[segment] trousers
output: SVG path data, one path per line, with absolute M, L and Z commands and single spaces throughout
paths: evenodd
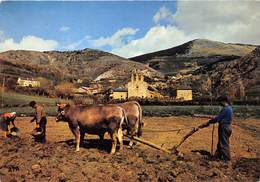
M 230 146 L 229 139 L 232 133 L 231 127 L 230 124 L 219 124 L 218 131 L 218 140 L 217 149 L 215 153 L 215 156 L 220 159 L 222 160 L 229 161 L 231 159 L 230 154 Z
M 46 141 L 46 132 L 47 118 L 46 117 L 42 117 L 39 124 L 41 129 L 42 129 L 42 134 L 40 140 L 41 143 L 45 143 Z

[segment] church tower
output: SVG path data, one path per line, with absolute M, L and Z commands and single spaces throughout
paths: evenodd
M 147 96 L 147 91 L 148 85 L 145 81 L 144 83 L 144 77 L 141 71 L 133 70 L 131 77 L 131 81 L 127 84 L 128 90 L 128 98 L 133 97 L 146 98 Z

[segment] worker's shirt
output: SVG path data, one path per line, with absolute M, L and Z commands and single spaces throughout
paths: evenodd
M 226 124 L 230 125 L 232 121 L 233 110 L 231 106 L 229 105 L 227 106 L 225 106 L 222 110 L 219 115 L 212 120 L 213 123 L 219 122 L 219 124 Z
M 40 105 L 37 104 L 35 110 L 35 115 L 36 123 L 39 124 L 42 117 L 46 117 L 46 112 L 45 114 L 44 106 Z
M 14 112 L 11 113 L 4 113 L 1 115 L 0 116 L 0 125 L 2 130 L 4 131 L 8 131 L 8 127 L 10 124 L 11 121 L 14 127 L 15 126 L 14 123 L 14 121 L 16 117 L 16 113 Z

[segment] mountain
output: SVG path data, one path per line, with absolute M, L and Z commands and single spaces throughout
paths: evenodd
M 176 76 L 178 73 L 182 74 L 186 74 L 197 69 L 206 64 L 222 61 L 228 61 L 237 59 L 247 54 L 257 47 L 255 45 L 235 44 L 224 43 L 220 42 L 203 39 L 195 39 L 197 40 L 190 41 L 186 43 L 179 46 L 164 50 L 142 55 L 136 57 L 130 58 L 131 60 L 142 63 L 146 64 L 152 68 L 161 72 L 168 75 L 172 75 Z
M 260 100 L 260 47 L 256 47 L 253 51 L 240 58 L 232 60 L 225 60 L 217 62 L 209 63 L 201 67 L 187 75 L 183 75 L 178 79 L 174 81 L 176 85 L 181 85 L 184 83 L 192 87 L 194 92 L 197 97 L 206 96 L 210 96 L 211 92 L 214 96 L 218 96 L 222 94 L 228 94 L 232 98 L 243 99 L 256 100 Z
M 21 50 L 15 51 L 9 51 L 1 53 L 0 54 L 1 75 L 5 75 L 7 77 L 12 77 L 14 78 L 21 77 L 25 78 L 30 77 L 43 77 L 51 80 L 56 83 L 65 80 L 79 79 L 88 81 L 95 80 L 105 79 L 109 78 L 114 79 L 126 79 L 130 78 L 131 73 L 133 69 L 139 69 L 144 71 L 145 76 L 152 77 L 160 77 L 163 75 L 158 72 L 141 63 L 134 62 L 124 58 L 105 52 L 97 50 L 89 49 L 85 49 L 80 51 L 67 51 L 63 52 L 55 51 L 42 52 L 34 51 L 25 51 Z

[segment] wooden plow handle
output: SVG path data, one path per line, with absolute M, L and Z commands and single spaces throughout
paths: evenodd
M 128 135 L 123 135 L 125 136 L 136 141 L 149 146 L 154 148 L 160 150 L 169 154 L 171 153 L 171 151 L 161 147 L 158 145 L 146 140 L 139 138 L 134 136 L 132 137 Z
M 195 128 L 192 129 L 189 133 L 184 136 L 178 144 L 174 146 L 171 150 L 173 150 L 173 152 L 177 151 L 177 147 L 178 149 L 188 138 L 201 129 L 209 126 L 208 122 L 204 123 Z
M 181 141 L 170 150 L 164 148 L 158 145 L 146 140 L 142 139 L 138 137 L 133 136 L 133 137 L 128 135 L 124 135 L 124 136 L 134 140 L 138 142 L 146 145 L 156 149 L 160 150 L 169 154 L 175 153 L 177 152 L 177 148 L 178 148 L 191 136 L 196 132 L 201 129 L 209 126 L 208 122 L 204 123 L 198 126 L 199 127 L 192 128 L 192 130 L 181 139 Z

